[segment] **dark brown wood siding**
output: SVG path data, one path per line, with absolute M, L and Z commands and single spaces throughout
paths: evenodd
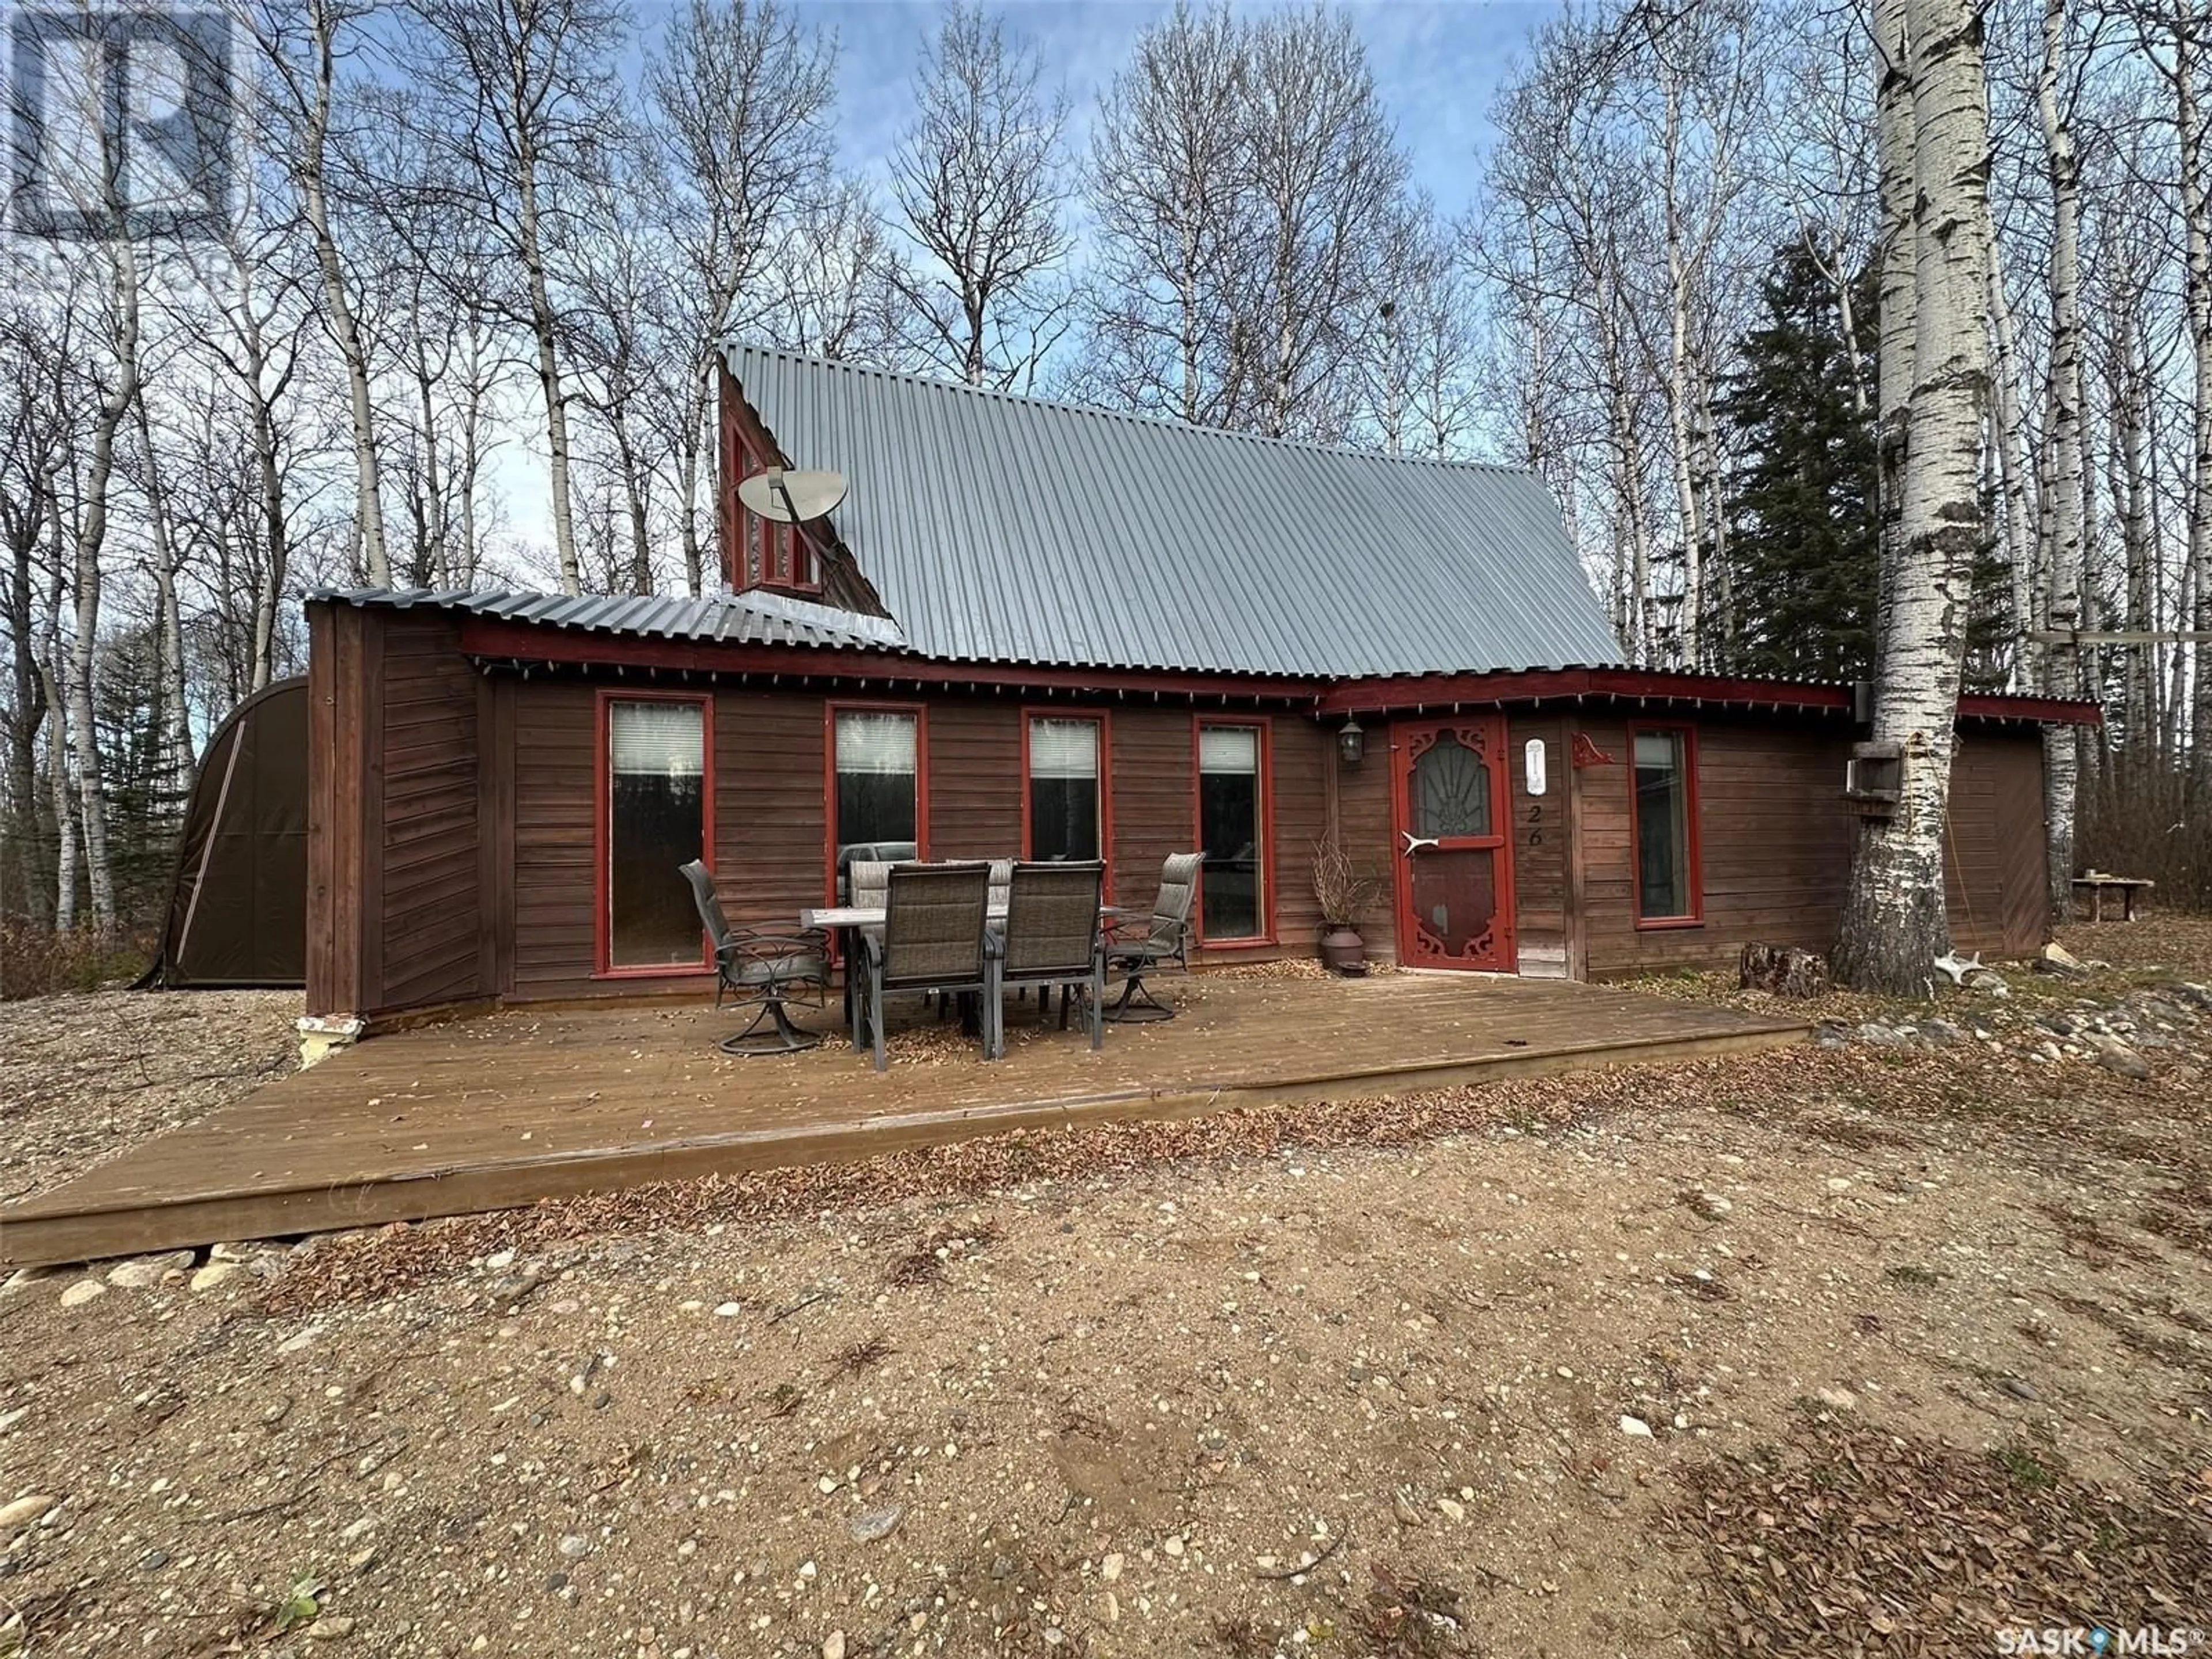
M 1701 720 L 1696 726 L 1704 920 L 1698 927 L 1638 928 L 1633 915 L 1627 721 L 1589 718 L 1580 727 L 1612 762 L 1587 769 L 1578 781 L 1588 971 L 1594 977 L 1733 963 L 1743 943 L 1757 940 L 1832 950 L 1844 902 L 1857 823 L 1840 796 L 1850 736 L 1843 727 L 1780 720 Z M 1948 881 L 1954 941 L 1960 950 L 2016 954 L 2033 950 L 2043 937 L 2039 904 L 2023 900 L 2025 886 L 2041 878 L 2040 753 L 2036 740 L 1969 732 L 1962 737 L 1954 780 Z
M 1312 883 L 1313 848 L 1327 826 L 1328 771 L 1337 767 L 1334 734 L 1304 715 L 1283 715 L 1273 721 L 1274 878 L 1277 883 L 1276 935 L 1280 955 L 1310 956 L 1316 952 L 1322 921 Z
M 1388 722 L 1376 716 L 1365 721 L 1365 751 L 1362 760 L 1352 765 L 1337 764 L 1336 786 L 1339 832 L 1346 852 L 1362 867 L 1379 876 L 1385 884 L 1380 897 L 1369 915 L 1360 919 L 1358 928 L 1370 958 L 1395 960 L 1396 908 L 1395 885 L 1398 853 L 1391 789 L 1394 744 Z M 1335 726 L 1320 728 L 1332 746 L 1337 738 Z
M 595 951 L 594 916 L 595 695 L 589 684 L 550 679 L 524 681 L 517 686 L 514 743 L 514 946 L 512 993 L 519 997 L 589 994 Z
M 799 910 L 823 903 L 826 894 L 824 757 L 826 737 L 823 701 L 817 696 L 738 690 L 716 696 L 716 846 L 713 866 L 727 913 L 738 926 L 795 926 Z
M 1504 763 L 1509 775 L 1511 826 L 1508 839 L 1515 901 L 1516 946 L 1522 969 L 1564 976 L 1571 973 L 1571 915 L 1568 896 L 1567 775 L 1569 769 L 1570 726 L 1565 717 L 1534 714 L 1510 717 Z M 1543 744 L 1545 790 L 1541 796 L 1529 793 L 1526 746 L 1533 741 Z
M 513 965 L 504 992 L 520 1001 L 707 989 L 703 976 L 593 976 L 595 691 L 582 681 L 511 681 Z M 823 902 L 826 871 L 825 696 L 734 689 L 714 695 L 716 874 L 727 913 L 742 925 L 793 924 L 799 911 Z M 1012 697 L 939 697 L 927 702 L 929 848 L 933 858 L 1010 858 L 1021 853 L 1020 700 Z M 1113 840 L 1109 862 L 1118 902 L 1149 904 L 1164 858 L 1194 845 L 1193 712 L 1187 707 L 1109 706 Z M 1237 961 L 1311 951 L 1319 918 L 1311 896 L 1310 848 L 1324 822 L 1323 765 L 1334 766 L 1334 736 L 1302 715 L 1276 715 L 1273 739 L 1277 945 L 1218 953 Z M 1379 919 L 1370 948 L 1388 950 L 1388 924 Z M 1380 860 L 1388 838 L 1376 838 L 1372 850 Z
M 434 612 L 390 617 L 382 626 L 381 813 L 380 907 L 371 957 L 379 969 L 371 1010 L 413 1007 L 471 998 L 482 994 L 478 778 L 478 678 L 459 650 L 457 623 Z
M 1947 860 L 1947 891 L 1955 947 L 2014 957 L 2034 953 L 2048 937 L 2047 843 L 2044 832 L 2043 757 L 2040 735 L 1975 731 L 1964 734 L 1954 764 L 1950 810 L 1951 842 Z
M 1195 761 L 1190 711 L 1186 708 L 1141 707 L 1115 709 L 1110 731 L 1114 787 L 1114 844 L 1111 857 L 1117 899 L 1125 905 L 1148 906 L 1156 894 L 1162 862 L 1170 854 L 1194 850 L 1195 837 Z
M 1021 713 L 1013 702 L 942 700 L 931 703 L 927 714 L 929 787 L 929 853 L 933 860 L 1018 858 L 1022 851 Z
M 307 610 L 310 634 L 306 1007 L 309 1015 L 347 1014 L 362 1009 L 362 959 L 367 926 L 363 901 L 368 872 L 364 850 L 374 808 L 368 794 L 375 708 L 369 659 L 378 641 L 362 611 L 349 605 L 315 605 Z

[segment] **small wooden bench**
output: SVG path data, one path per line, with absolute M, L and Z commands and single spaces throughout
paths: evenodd
M 2137 920 L 2137 896 L 2152 890 L 2156 884 L 2149 879 L 2121 878 L 2096 872 L 2073 879 L 2072 886 L 2077 899 L 2086 890 L 2091 903 L 2091 921 L 2102 922 L 2104 896 L 2108 890 L 2115 890 L 2121 896 L 2124 921 L 2132 922 Z

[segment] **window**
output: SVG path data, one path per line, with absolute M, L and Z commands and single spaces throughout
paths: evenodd
M 744 529 L 739 555 L 744 565 L 742 585 L 813 590 L 819 587 L 811 542 L 799 526 L 763 520 L 741 505 L 737 507 Z M 740 435 L 737 451 L 739 479 L 757 476 L 773 464 L 775 457 Z
M 1026 823 L 1025 857 L 1040 861 L 1104 860 L 1107 855 L 1107 817 L 1104 780 L 1105 722 L 1103 717 L 1030 715 L 1025 727 Z
M 1200 894 L 1200 934 L 1209 942 L 1262 939 L 1267 936 L 1266 728 L 1262 723 L 1200 722 L 1197 733 L 1199 844 L 1204 854 Z
M 705 699 L 608 697 L 601 698 L 604 794 L 600 805 L 600 867 L 604 878 L 600 967 L 608 971 L 699 969 L 707 959 L 702 927 L 690 887 L 678 873 L 681 865 L 706 857 L 711 841 L 708 706 Z
M 849 857 L 894 860 L 915 858 L 925 851 L 921 765 L 921 717 L 919 711 L 843 708 L 832 709 L 832 856 L 835 877 L 840 884 Z
M 1634 793 L 1632 809 L 1638 922 L 1641 925 L 1692 925 L 1701 920 L 1695 789 L 1695 752 L 1693 734 L 1688 727 L 1631 727 Z

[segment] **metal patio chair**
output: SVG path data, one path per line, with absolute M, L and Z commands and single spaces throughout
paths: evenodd
M 1158 890 L 1150 911 L 1119 908 L 1107 910 L 1108 930 L 1104 950 L 1107 969 L 1127 975 L 1120 997 L 1103 1012 L 1104 1019 L 1137 1023 L 1172 1018 L 1177 1011 L 1158 1000 L 1143 983 L 1146 975 L 1173 966 L 1187 972 L 1193 928 L 1192 915 L 1203 853 L 1170 854 L 1164 862 Z
M 856 908 L 882 909 L 886 906 L 890 871 L 894 867 L 892 860 L 854 859 L 846 864 L 841 882 L 844 902 Z M 847 941 L 854 955 L 845 966 L 848 975 L 860 974 L 865 962 L 865 939 L 872 935 L 880 939 L 881 924 L 872 924 L 849 930 Z M 849 998 L 853 1042 L 856 1051 L 861 1045 L 860 998 Z
M 1012 868 L 1006 924 L 990 933 L 990 950 L 997 960 L 1000 990 L 1037 988 L 1042 1014 L 1049 1011 L 1052 989 L 1062 991 L 1061 1023 L 1066 1025 L 1068 997 L 1077 987 L 1087 992 L 1087 1014 L 1092 1049 L 1102 1047 L 1105 962 L 1100 904 L 1104 872 L 1103 862 L 1018 863 Z M 1005 1047 L 1003 998 L 988 997 L 985 1010 L 987 1054 L 994 1059 L 1003 1054 Z
M 753 1019 L 740 1031 L 720 1042 L 721 1051 L 739 1058 L 796 1053 L 817 1046 L 823 1038 L 793 1026 L 785 1010 L 794 1000 L 816 1007 L 826 1005 L 830 974 L 827 936 L 818 930 L 736 928 L 729 922 L 720 901 L 714 878 L 700 860 L 681 866 L 681 872 L 690 885 L 702 923 L 714 946 L 717 975 L 715 1006 L 719 1011 L 727 994 L 741 1005 L 758 1004 Z
M 886 1070 L 884 1000 L 889 994 L 918 992 L 983 994 L 987 1012 L 997 996 L 997 961 L 987 952 L 985 939 L 989 867 L 979 862 L 896 866 L 889 873 L 885 923 L 880 938 L 864 935 L 865 983 L 860 1018 L 871 1034 L 875 1069 Z

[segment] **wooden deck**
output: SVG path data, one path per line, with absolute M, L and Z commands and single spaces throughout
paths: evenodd
M 1800 1041 L 1808 1028 L 1719 1007 L 1559 981 L 1400 973 L 1361 981 L 1193 979 L 1164 988 L 1182 1014 L 1163 1024 L 1109 1026 L 1103 1052 L 1091 1054 L 1080 1030 L 1039 1030 L 1032 1011 L 1009 1008 L 1009 1054 L 990 1065 L 954 1032 L 918 1026 L 894 1033 L 891 1070 L 880 1076 L 842 1042 L 790 1058 L 730 1060 L 714 1043 L 742 1021 L 701 1006 L 556 1013 L 514 1011 L 374 1038 L 0 1213 L 0 1261 L 51 1262 L 493 1209 L 659 1180 L 843 1158 L 1012 1129 L 1395 1091 L 1579 1066 L 1711 1055 Z

